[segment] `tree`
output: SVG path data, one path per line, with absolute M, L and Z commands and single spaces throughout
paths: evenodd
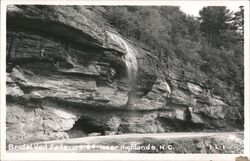
M 217 47 L 221 45 L 221 35 L 223 32 L 225 30 L 229 28 L 230 28 L 230 22 L 232 19 L 232 14 L 226 7 L 222 6 L 208 6 L 210 7 L 205 7 L 199 12 L 200 16 L 199 20 L 201 21 L 200 25 L 200 29 L 201 31 L 207 39 L 209 43 L 213 45 L 213 46 L 217 46 Z
M 240 9 L 241 10 L 235 13 L 234 12 L 234 16 L 232 20 L 234 21 L 233 26 L 234 28 L 233 29 L 238 31 L 240 34 L 244 35 L 244 7 L 242 6 L 239 7 Z

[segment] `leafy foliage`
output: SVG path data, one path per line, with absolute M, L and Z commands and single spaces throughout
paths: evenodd
M 149 47 L 162 59 L 171 59 L 176 60 L 183 66 L 187 68 L 191 65 L 196 70 L 200 70 L 201 74 L 203 71 L 211 80 L 215 80 L 218 82 L 223 82 L 234 90 L 240 93 L 243 99 L 244 90 L 244 67 L 243 60 L 244 56 L 243 49 L 244 17 L 244 8 L 241 6 L 239 11 L 235 13 L 232 12 L 225 7 L 217 6 L 204 7 L 200 12 L 200 17 L 197 18 L 187 15 L 180 11 L 179 7 L 171 6 L 150 7 L 130 6 L 125 6 L 115 7 L 106 5 L 101 13 L 104 18 L 123 35 L 129 38 L 141 43 L 141 45 Z
M 205 7 L 199 12 L 200 16 L 199 20 L 201 21 L 200 25 L 200 29 L 208 41 L 210 43 L 214 46 L 220 46 L 222 42 L 221 39 L 221 35 L 225 30 L 230 28 L 231 14 L 232 14 L 226 7 L 222 6 L 215 7 L 213 6 L 208 6 L 210 7 Z
M 236 30 L 242 34 L 243 36 L 244 32 L 244 7 L 242 6 L 240 6 L 240 11 L 239 11 L 235 13 L 234 12 L 233 23 L 234 30 Z

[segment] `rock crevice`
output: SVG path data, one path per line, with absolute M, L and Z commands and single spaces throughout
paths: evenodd
M 176 65 L 174 60 L 166 60 L 173 68 L 167 68 L 166 63 L 159 58 L 152 56 L 151 52 L 139 46 L 134 42 L 123 37 L 114 29 L 105 24 L 104 19 L 87 7 L 81 6 L 27 6 L 17 5 L 9 6 L 7 16 L 7 79 L 7 142 L 18 144 L 30 142 L 98 135 L 110 135 L 126 133 L 155 133 L 181 131 L 208 131 L 212 129 L 226 131 L 238 128 L 239 115 L 236 107 L 225 101 L 223 96 L 209 93 L 211 89 L 205 89 L 201 84 L 205 77 L 201 72 L 198 76 L 193 73 L 183 69 Z M 228 96 L 234 95 L 228 92 Z

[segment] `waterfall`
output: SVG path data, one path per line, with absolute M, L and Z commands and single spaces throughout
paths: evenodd
M 130 45 L 123 39 L 119 36 L 115 34 L 108 32 L 107 32 L 109 37 L 115 42 L 120 46 L 118 47 L 124 48 L 126 51 L 126 53 L 122 58 L 126 65 L 127 74 L 128 78 L 129 89 L 127 105 L 131 106 L 132 105 L 132 101 L 135 95 L 135 90 L 136 78 L 138 67 L 138 65 L 135 52 L 134 51 L 132 48 L 132 46 Z

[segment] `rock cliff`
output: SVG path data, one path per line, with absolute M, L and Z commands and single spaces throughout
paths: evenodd
M 7 121 L 7 143 L 13 143 L 18 144 L 30 142 L 98 135 L 107 135 L 133 133 L 155 133 L 187 131 L 227 131 L 240 129 L 242 115 L 238 110 L 240 103 L 234 102 L 236 94 L 220 81 L 218 89 L 227 89 L 227 94 L 222 96 L 212 92 L 203 83 L 207 76 L 203 73 L 192 68 L 184 68 L 176 59 L 166 59 L 154 56 L 153 52 L 122 36 L 101 17 L 87 6 L 26 6 L 18 5 L 8 7 L 7 20 L 7 95 Z

